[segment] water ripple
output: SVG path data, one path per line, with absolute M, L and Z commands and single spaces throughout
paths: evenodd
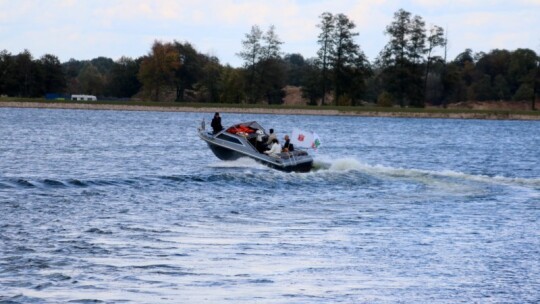
M 220 162 L 196 136 L 195 126 L 205 114 L 195 113 L 107 112 L 57 110 L 0 109 L 0 141 L 2 145 L 0 184 L 0 303 L 299 303 L 536 303 L 540 286 L 539 264 L 540 246 L 540 168 L 537 164 L 540 137 L 530 129 L 537 128 L 537 122 L 379 119 L 339 117 L 253 115 L 228 113 L 223 122 L 256 119 L 265 125 L 273 126 L 280 135 L 299 125 L 318 131 L 324 143 L 315 155 L 315 170 L 307 173 L 286 173 L 273 170 L 249 160 Z

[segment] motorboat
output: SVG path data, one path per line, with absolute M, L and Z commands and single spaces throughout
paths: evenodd
M 313 159 L 305 150 L 299 149 L 289 152 L 283 152 L 270 155 L 266 154 L 261 146 L 264 141 L 260 139 L 267 140 L 268 134 L 264 128 L 255 121 L 239 123 L 226 128 L 215 134 L 206 130 L 204 119 L 198 129 L 198 134 L 201 139 L 206 142 L 213 153 L 221 160 L 230 161 L 245 157 L 250 158 L 271 168 L 287 172 L 308 172 L 312 169 Z

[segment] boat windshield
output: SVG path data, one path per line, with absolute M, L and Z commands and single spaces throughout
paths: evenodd
M 233 134 L 242 133 L 249 134 L 254 133 L 258 130 L 262 130 L 264 133 L 264 129 L 256 122 L 254 121 L 252 122 L 243 123 L 237 124 L 232 126 L 227 129 L 227 132 Z
M 250 134 L 255 132 L 256 130 L 253 129 L 248 126 L 240 124 L 241 125 L 238 125 L 232 126 L 227 129 L 227 132 L 233 134 L 241 133 L 245 133 Z

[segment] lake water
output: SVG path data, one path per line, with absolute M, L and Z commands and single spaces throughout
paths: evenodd
M 200 119 L 210 120 L 213 113 L 182 113 L 16 109 L 0 108 L 0 303 L 408 303 L 537 303 L 540 299 L 540 121 L 505 121 L 369 118 L 355 117 L 222 114 L 224 125 L 251 120 L 275 129 L 280 139 L 294 127 L 317 131 L 323 146 L 314 154 L 317 170 L 306 174 L 275 171 L 245 159 L 227 163 L 217 159 L 195 133 Z

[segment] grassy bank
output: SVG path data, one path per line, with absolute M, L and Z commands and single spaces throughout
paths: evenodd
M 360 116 L 393 117 L 436 118 L 486 119 L 508 119 L 531 120 L 540 120 L 540 111 L 494 110 L 453 109 L 433 108 L 411 108 L 364 106 L 355 107 L 347 106 L 297 106 L 249 104 L 228 104 L 206 103 L 127 101 L 74 101 L 50 100 L 27 98 L 10 98 L 2 97 L 0 101 L 0 107 L 50 108 L 99 110 L 124 110 L 149 111 L 209 112 L 254 113 L 316 115 L 345 115 Z

